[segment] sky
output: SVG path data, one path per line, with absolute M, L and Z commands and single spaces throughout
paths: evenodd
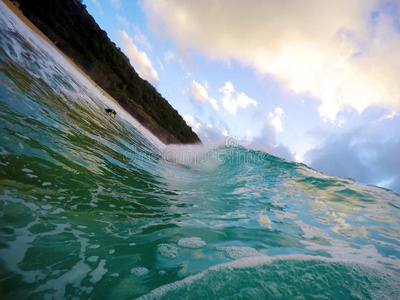
M 400 192 L 400 0 L 394 0 L 278 0 L 138 0 L 82 0 L 88 11 L 113 42 L 124 52 L 139 75 L 150 82 L 184 118 L 205 144 L 214 144 L 232 138 L 245 147 L 263 151 L 291 161 L 301 162 L 325 174 L 354 179 L 360 182 L 377 185 Z

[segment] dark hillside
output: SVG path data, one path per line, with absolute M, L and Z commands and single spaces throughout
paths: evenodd
M 165 143 L 194 143 L 200 141 L 198 137 L 185 122 L 179 114 L 157 91 L 149 82 L 140 78 L 125 56 L 108 37 L 105 31 L 100 28 L 81 2 L 77 0 L 19 0 L 21 10 L 27 18 L 47 36 L 68 56 L 101 87 L 117 100 L 122 107 Z

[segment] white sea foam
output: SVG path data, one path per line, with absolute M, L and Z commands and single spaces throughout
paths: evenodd
M 230 246 L 228 247 L 217 247 L 216 249 L 219 251 L 223 251 L 229 258 L 233 259 L 237 259 L 254 256 L 259 256 L 263 254 L 251 247 L 250 247 Z
M 382 281 L 388 282 L 385 288 L 390 289 L 390 293 L 394 295 L 400 293 L 399 285 L 394 282 L 390 282 L 390 278 L 395 278 L 399 275 L 394 274 L 382 273 L 362 264 L 356 265 L 352 262 L 348 262 L 338 261 L 334 259 L 325 257 L 304 255 L 281 255 L 273 257 L 265 255 L 258 255 L 260 256 L 245 257 L 231 262 L 213 266 L 203 271 L 198 274 L 187 277 L 182 280 L 165 285 L 155 289 L 146 295 L 139 298 L 140 299 L 159 299 L 165 297 L 169 292 L 178 290 L 196 283 L 196 281 L 200 280 L 212 272 L 220 272 L 229 271 L 232 275 L 230 276 L 235 276 L 235 269 L 245 269 L 266 266 L 275 263 L 290 261 L 309 262 L 323 262 L 328 264 L 335 263 L 342 263 L 354 270 L 358 270 L 358 272 L 366 277 L 374 278 L 375 277 L 381 277 Z M 385 294 L 378 291 L 372 298 L 377 299 L 390 299 Z M 388 292 L 387 289 L 383 292 Z
M 274 213 L 276 218 L 280 220 L 287 219 L 295 219 L 297 215 L 293 213 L 286 212 L 278 210 L 272 210 Z
M 75 236 L 80 244 L 80 249 L 79 256 L 80 260 L 74 265 L 65 273 L 58 277 L 47 281 L 36 289 L 33 293 L 38 293 L 44 291 L 55 291 L 49 296 L 52 299 L 60 299 L 64 297 L 67 285 L 79 286 L 84 278 L 89 275 L 91 269 L 85 262 L 85 250 L 88 245 L 89 240 L 81 236 L 81 232 L 76 230 L 72 229 L 69 224 L 59 224 L 55 231 L 59 233 L 65 231 L 65 227 L 71 229 L 71 233 Z M 87 293 L 89 293 L 92 289 L 88 288 Z M 96 276 L 95 273 L 92 274 L 96 277 Z
M 96 283 L 102 279 L 102 277 L 109 271 L 103 266 L 105 266 L 106 260 L 104 259 L 102 260 L 101 260 L 99 264 L 95 270 L 94 270 L 89 274 L 91 277 L 90 281 L 93 283 Z
M 138 277 L 142 276 L 148 273 L 150 271 L 147 268 L 143 267 L 135 267 L 137 268 L 132 268 L 131 270 L 131 274 Z
M 189 238 L 183 238 L 178 241 L 178 246 L 186 248 L 192 248 L 196 249 L 197 248 L 201 248 L 205 246 L 207 244 L 199 237 L 193 237 Z
M 179 252 L 178 248 L 172 245 L 168 244 L 159 244 L 158 247 L 158 252 L 159 252 L 161 256 L 172 259 L 177 258 L 179 254 Z
M 266 214 L 262 213 L 261 212 L 258 216 L 258 221 L 261 226 L 266 228 L 268 229 L 272 229 L 271 224 L 271 222 L 269 218 Z
M 391 266 L 395 269 L 400 269 L 398 265 L 398 260 L 389 257 L 385 257 L 380 254 L 374 245 L 356 245 L 349 242 L 331 237 L 328 233 L 316 227 L 307 224 L 302 221 L 295 221 L 295 223 L 299 225 L 304 233 L 304 235 L 308 240 L 302 240 L 301 243 L 305 245 L 308 250 L 319 251 L 323 251 L 329 253 L 335 260 L 347 263 L 356 263 L 365 265 L 379 269 L 384 272 L 387 266 Z M 318 243 L 313 240 L 313 238 L 319 238 L 328 242 L 328 245 Z
M 90 262 L 96 262 L 97 261 L 99 257 L 97 256 L 92 256 L 86 259 Z
M 50 213 L 54 214 L 58 214 L 64 212 L 64 209 L 60 208 L 56 208 L 55 210 Z

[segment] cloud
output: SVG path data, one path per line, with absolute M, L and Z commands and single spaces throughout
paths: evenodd
M 219 107 L 216 100 L 214 98 L 210 98 L 212 99 L 209 99 L 210 104 L 211 104 L 214 109 L 214 110 L 218 111 L 219 109 Z
M 139 27 L 137 26 L 135 26 L 135 32 L 134 39 L 137 43 L 142 45 L 149 50 L 153 49 L 152 48 L 151 44 L 148 41 L 146 36 L 142 34 L 142 33 Z
M 305 155 L 305 161 L 309 166 L 326 174 L 347 178 L 352 178 L 359 182 L 377 185 L 389 188 L 400 193 L 400 138 L 397 132 L 388 129 L 393 128 L 400 128 L 400 117 L 380 119 L 379 120 L 365 124 L 355 129 L 346 132 L 342 134 L 327 134 L 325 143 L 309 151 Z
M 192 129 L 195 133 L 199 134 L 200 131 L 201 133 L 203 126 L 203 124 L 196 119 L 191 115 L 183 115 L 182 117 L 186 122 Z
M 321 147 L 308 151 L 305 156 L 306 161 L 309 166 L 326 174 L 347 178 L 352 178 L 362 182 L 368 182 L 372 179 L 366 165 L 364 165 L 360 156 L 362 151 L 362 145 L 353 143 L 353 136 L 332 137 L 331 135 L 328 142 Z
M 192 80 L 190 87 L 190 95 L 193 100 L 200 102 L 206 102 L 210 103 L 214 110 L 218 111 L 219 108 L 215 99 L 211 98 L 210 99 L 206 89 L 207 85 L 203 86 L 195 81 L 196 80 Z
M 122 47 L 124 51 L 127 55 L 135 69 L 141 77 L 147 80 L 155 86 L 159 81 L 158 73 L 153 67 L 151 62 L 147 56 L 146 52 L 140 52 L 135 45 L 132 40 L 125 31 L 119 31 L 120 36 L 122 41 Z
M 190 90 L 192 98 L 194 99 L 201 102 L 206 102 L 210 99 L 209 98 L 208 94 L 205 88 L 200 84 L 193 80 L 191 84 Z
M 169 51 L 168 51 L 164 53 L 164 59 L 167 64 L 171 61 L 175 59 L 175 56 L 173 52 Z
M 308 93 L 320 101 L 319 112 L 324 120 L 335 120 L 337 113 L 350 106 L 361 113 L 367 108 L 373 106 L 383 106 L 399 112 L 400 108 L 400 44 L 400 32 L 398 22 L 400 11 L 399 1 L 383 1 L 368 0 L 326 1 L 299 0 L 295 2 L 254 0 L 250 2 L 223 0 L 218 1 L 208 0 L 201 1 L 193 0 L 143 0 L 142 6 L 148 18 L 150 27 L 160 35 L 172 37 L 181 51 L 189 51 L 194 50 L 215 59 L 226 61 L 233 59 L 253 68 L 260 74 L 271 75 L 295 93 Z M 235 108 L 230 106 L 229 111 L 233 113 Z
M 181 115 L 186 122 L 197 134 L 203 143 L 207 144 L 210 147 L 216 147 L 220 145 L 225 143 L 228 135 L 228 132 L 226 124 L 221 124 L 220 121 L 222 120 L 212 120 L 211 123 L 213 124 L 207 123 L 202 123 L 198 118 L 191 115 Z
M 99 0 L 92 0 L 92 3 L 96 6 L 98 10 L 100 15 L 103 15 L 103 10 L 101 4 L 97 1 Z
M 185 120 L 187 124 L 193 126 L 194 124 L 194 117 L 191 115 L 184 115 L 182 116 L 184 120 Z
M 219 91 L 223 93 L 224 95 L 222 99 L 223 106 L 230 114 L 235 115 L 239 107 L 244 109 L 245 108 L 250 105 L 257 106 L 257 102 L 254 100 L 248 97 L 245 93 L 241 92 L 239 93 L 235 91 L 232 83 L 230 82 L 226 82 L 225 84 Z
M 210 147 L 216 147 L 220 145 L 243 145 L 250 149 L 259 150 L 266 152 L 272 155 L 292 161 L 295 159 L 289 148 L 284 145 L 277 143 L 276 134 L 276 130 L 270 121 L 266 123 L 260 135 L 252 138 L 252 133 L 248 130 L 243 138 L 234 137 L 229 134 L 229 130 L 227 124 L 221 123 L 216 120 L 212 121 L 213 124 L 206 123 L 205 125 L 197 119 L 199 118 L 190 115 L 182 115 L 187 124 L 192 127 L 192 130 L 196 132 L 201 140 Z M 213 122 L 217 121 L 217 125 Z
M 113 7 L 117 10 L 119 10 L 121 8 L 121 4 L 120 0 L 110 0 L 111 3 Z
M 128 27 L 129 27 L 129 23 L 126 18 L 125 18 L 118 14 L 116 14 L 116 17 L 119 23 L 120 22 L 123 26 Z
M 290 161 L 294 161 L 295 157 L 288 147 L 282 144 L 277 144 L 276 133 L 275 127 L 274 129 L 268 121 L 262 130 L 260 135 L 255 137 L 248 145 L 247 147 L 251 149 L 264 151 L 270 154 Z
M 249 142 L 248 147 L 252 149 L 265 151 L 269 153 L 278 157 L 292 161 L 296 160 L 293 154 L 287 146 L 278 143 L 277 138 L 277 133 L 283 132 L 282 120 L 284 113 L 282 108 L 279 107 L 275 109 L 274 113 L 269 113 L 268 120 L 261 131 L 260 135 L 255 137 Z
M 282 118 L 283 118 L 284 113 L 282 108 L 279 107 L 275 109 L 275 113 L 270 113 L 269 116 L 269 120 L 271 125 L 275 130 L 277 132 L 283 132 Z

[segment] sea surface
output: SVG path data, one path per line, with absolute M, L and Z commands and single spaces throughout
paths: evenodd
M 392 191 L 322 174 L 301 164 L 288 161 L 240 146 L 233 137 L 218 147 L 196 146 L 165 146 L 150 134 L 67 62 L 54 48 L 32 32 L 0 1 L 0 299 L 335 299 L 400 299 L 400 195 Z M 116 107 L 118 114 L 115 120 L 104 112 L 104 107 Z

